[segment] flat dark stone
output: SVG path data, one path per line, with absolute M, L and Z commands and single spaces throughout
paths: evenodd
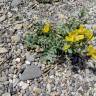
M 42 72 L 38 66 L 34 65 L 31 65 L 27 67 L 21 75 L 20 78 L 20 80 L 29 80 L 37 78 L 41 76 L 42 74 Z

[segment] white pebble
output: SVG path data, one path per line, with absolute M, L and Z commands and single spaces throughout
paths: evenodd
M 49 93 L 51 93 L 51 85 L 48 83 L 46 87 L 47 87 L 48 94 Z
M 20 58 L 16 58 L 16 60 L 15 61 L 19 63 L 20 63 Z
M 25 61 L 25 63 L 29 65 L 31 63 L 29 61 Z
M 8 94 L 7 92 L 2 95 L 3 96 L 11 96 L 9 92 Z
M 24 83 L 22 80 L 19 84 L 19 87 L 20 85 L 22 89 L 25 90 L 29 85 L 30 84 Z

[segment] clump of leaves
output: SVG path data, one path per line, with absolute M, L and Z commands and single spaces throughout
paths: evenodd
M 63 43 L 63 37 L 58 34 L 57 33 L 55 30 L 52 30 L 52 27 L 50 23 L 48 22 L 47 22 L 43 24 L 39 23 L 37 23 L 33 26 L 35 26 L 35 31 L 33 33 L 29 34 L 27 34 L 25 38 L 25 42 L 27 45 L 27 47 L 31 47 L 31 49 L 33 49 L 37 47 L 37 44 L 41 49 L 42 47 L 43 51 L 41 57 L 42 58 L 43 56 L 43 60 L 49 61 L 53 63 L 54 62 L 53 58 L 55 58 L 57 53 L 58 49 L 62 49 L 62 48 L 64 44 L 63 45 L 64 41 Z
M 56 29 L 54 30 L 51 23 L 48 21 L 44 22 L 46 23 L 39 22 L 35 23 L 34 26 L 34 31 L 30 33 L 25 36 L 25 44 L 26 44 L 28 48 L 35 49 L 39 46 L 39 48 L 44 49 L 37 54 L 40 54 L 41 60 L 51 63 L 54 63 L 59 52 L 63 52 L 70 57 L 72 62 L 77 61 L 74 63 L 78 63 L 82 61 L 83 60 L 84 62 L 84 59 L 81 60 L 82 57 L 87 58 L 87 55 L 90 56 L 95 58 L 96 56 L 96 50 L 93 46 L 88 43 L 93 37 L 93 32 L 92 34 L 91 30 L 85 28 L 82 24 L 86 23 L 85 22 L 82 18 L 83 18 L 84 14 L 82 10 L 81 15 L 79 14 L 80 19 L 73 18 L 69 18 L 69 20 L 66 24 L 62 23 L 57 26 L 55 26 Z M 77 59 L 73 57 L 80 57 L 78 58 Z M 86 56 L 85 53 L 87 54 Z M 60 53 L 59 55 L 61 55 Z M 92 50 L 94 51 L 91 51 Z M 78 56 L 77 55 L 78 53 Z

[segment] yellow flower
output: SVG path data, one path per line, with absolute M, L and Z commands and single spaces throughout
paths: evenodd
M 68 36 L 65 37 L 65 41 L 74 42 L 76 42 L 84 39 L 84 35 L 79 35 L 75 32 L 70 32 Z
M 81 24 L 78 30 L 77 28 L 77 33 L 85 36 L 85 38 L 89 39 L 90 41 L 93 36 L 93 34 L 91 30 L 87 29 L 82 25 Z
M 91 30 L 86 29 L 85 34 L 85 36 L 90 40 L 91 40 L 93 36 L 93 32 L 92 34 Z
M 48 33 L 50 31 L 50 27 L 51 27 L 50 23 L 46 22 L 43 27 L 42 31 L 45 33 Z
M 87 53 L 88 51 L 87 55 L 93 57 L 91 58 L 96 59 L 96 47 L 95 49 L 93 45 L 89 45 L 87 48 Z
M 70 47 L 70 45 L 65 45 L 63 48 L 64 51 L 68 50 Z
M 84 39 L 84 35 L 78 35 L 75 37 L 75 41 L 79 41 Z
M 65 41 L 74 42 L 74 35 L 72 36 L 67 36 L 65 37 Z

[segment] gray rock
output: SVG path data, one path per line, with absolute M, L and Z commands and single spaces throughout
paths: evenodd
M 30 65 L 32 66 L 28 66 L 21 75 L 20 78 L 22 80 L 28 80 L 36 78 L 41 76 L 42 74 L 42 70 L 41 72 L 40 68 L 35 65 Z
M 24 90 L 28 88 L 29 84 L 26 83 L 22 81 L 20 82 L 19 83 L 19 87 L 20 85 L 23 90 Z
M 0 54 L 8 52 L 9 51 L 5 48 L 4 47 L 0 47 Z
M 19 80 L 20 79 L 15 78 L 17 79 L 13 79 L 13 87 L 14 87 L 18 84 Z
M 48 83 L 46 87 L 47 88 L 47 92 L 50 93 L 51 93 L 51 84 Z
M 28 51 L 26 54 L 26 60 L 31 62 L 32 61 L 36 60 L 35 59 L 35 55 L 37 54 L 33 53 L 35 54 L 30 54 Z
M 4 15 L 0 17 L 0 22 L 4 21 L 6 18 L 6 16 Z
M 20 41 L 20 36 L 19 35 L 15 35 L 11 37 L 11 41 L 14 43 L 16 43 Z
M 11 4 L 12 7 L 14 7 L 20 4 L 21 4 L 22 0 L 13 0 Z
M 7 77 L 5 76 L 1 77 L 0 78 L 0 82 L 5 82 L 7 79 Z
M 0 95 L 1 96 L 1 95 L 3 92 L 4 91 L 0 90 Z
M 0 3 L 11 2 L 13 0 L 0 0 Z
M 0 84 L 0 90 L 4 87 L 2 86 L 4 85 Z
M 10 93 L 5 93 L 1 96 L 11 96 Z
M 92 29 L 92 24 L 85 24 L 85 27 L 89 29 Z

